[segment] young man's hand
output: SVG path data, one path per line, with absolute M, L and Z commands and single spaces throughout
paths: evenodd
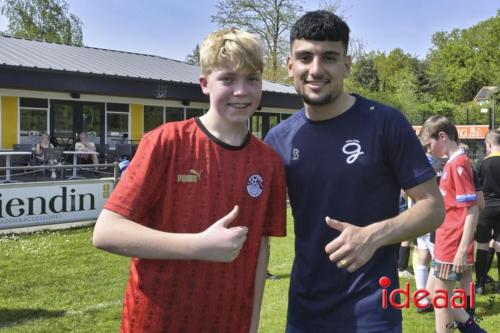
M 235 206 L 232 211 L 199 234 L 198 242 L 195 246 L 199 249 L 198 256 L 200 260 L 224 262 L 231 262 L 237 257 L 247 237 L 248 228 L 243 226 L 228 228 L 229 224 L 237 217 L 239 211 L 239 207 Z
M 368 229 L 352 225 L 348 223 L 342 222 L 326 217 L 325 221 L 331 228 L 339 231 L 340 235 L 325 246 L 325 251 L 329 257 L 330 261 L 336 263 L 338 267 L 346 269 L 350 272 L 354 272 L 367 263 L 377 249 L 373 242 L 369 241 L 370 235 Z

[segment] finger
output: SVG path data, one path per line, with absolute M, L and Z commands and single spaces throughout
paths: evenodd
M 239 212 L 239 206 L 235 205 L 231 211 L 225 216 L 215 223 L 222 225 L 220 226 L 226 227 L 233 221 L 234 221 L 237 216 Z
M 332 254 L 336 251 L 341 248 L 342 245 L 342 241 L 339 239 L 341 238 L 336 238 L 325 246 L 325 252 L 328 254 Z
M 338 230 L 336 231 L 342 232 L 348 225 L 347 223 L 341 222 L 337 220 L 331 218 L 327 216 L 326 218 L 325 216 L 325 220 L 328 226 L 329 226 L 333 229 Z

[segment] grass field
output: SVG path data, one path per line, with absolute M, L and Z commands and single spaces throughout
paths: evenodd
M 109 254 L 94 249 L 91 243 L 92 228 L 86 228 L 63 231 L 41 232 L 29 235 L 20 235 L 0 236 L 0 332 L 51 332 L 117 332 L 121 313 L 121 301 L 128 274 L 129 259 Z M 289 275 L 293 258 L 293 228 L 289 222 L 289 237 L 281 239 L 272 239 L 271 250 L 270 272 L 279 276 L 280 280 L 268 281 L 266 285 L 259 332 L 268 333 L 279 333 L 284 331 Z M 477 296 L 477 309 L 482 312 L 486 312 L 480 324 L 490 332 L 500 332 L 500 294 L 493 301 L 493 309 L 486 309 L 491 295 Z M 417 314 L 414 308 L 403 311 L 404 319 L 404 332 L 421 333 L 434 332 L 434 314 Z M 492 268 L 493 276 L 497 279 L 496 270 Z M 412 290 L 416 288 L 412 282 Z

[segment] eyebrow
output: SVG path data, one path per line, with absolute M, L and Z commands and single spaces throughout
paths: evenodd
M 331 55 L 340 56 L 342 53 L 338 51 L 334 50 L 329 50 L 327 51 L 323 52 L 319 55 L 323 56 L 326 55 Z M 310 54 L 314 54 L 315 53 L 307 50 L 298 50 L 292 55 L 297 56 Z

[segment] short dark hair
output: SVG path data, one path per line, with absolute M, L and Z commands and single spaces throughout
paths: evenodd
M 317 41 L 341 41 L 345 48 L 346 52 L 347 52 L 349 41 L 349 36 L 350 30 L 347 24 L 338 16 L 331 12 L 323 10 L 314 11 L 308 12 L 301 17 L 293 26 L 290 33 L 290 48 L 296 39 L 301 39 Z

